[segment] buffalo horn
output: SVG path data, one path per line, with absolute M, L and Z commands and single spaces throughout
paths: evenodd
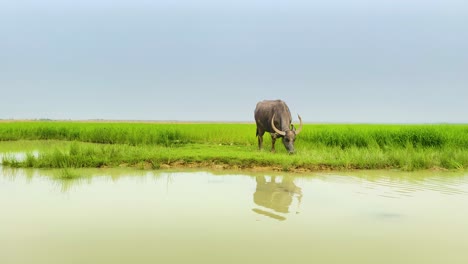
M 275 126 L 274 124 L 275 114 L 273 114 L 273 116 L 271 120 L 271 124 L 273 129 L 276 133 L 280 135 L 285 136 L 286 133 L 283 131 L 278 130 Z
M 299 121 L 300 119 L 300 123 L 299 127 L 295 132 L 296 135 L 298 135 L 301 131 L 303 127 L 303 123 L 301 118 L 300 115 L 298 115 Z

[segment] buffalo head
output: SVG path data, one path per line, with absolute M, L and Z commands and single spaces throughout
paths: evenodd
M 273 116 L 271 120 L 271 125 L 274 131 L 282 137 L 282 141 L 285 147 L 290 154 L 294 153 L 295 149 L 294 148 L 294 144 L 296 136 L 297 135 L 301 132 L 303 125 L 300 115 L 298 115 L 300 122 L 299 128 L 296 131 L 295 126 L 291 124 L 291 128 L 287 130 L 284 131 L 278 130 L 274 124 L 275 114 L 273 114 Z

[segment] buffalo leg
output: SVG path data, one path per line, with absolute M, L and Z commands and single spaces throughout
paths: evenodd
M 271 152 L 275 152 L 275 143 L 277 138 L 277 134 L 275 133 L 270 133 L 272 138 L 272 147 Z
M 257 130 L 258 143 L 258 147 L 260 151 L 262 149 L 263 139 L 264 131 Z

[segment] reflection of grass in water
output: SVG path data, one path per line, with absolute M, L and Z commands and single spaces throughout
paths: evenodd
M 63 192 L 67 192 L 72 189 L 82 185 L 91 184 L 94 180 L 109 181 L 116 182 L 124 178 L 146 178 L 157 181 L 165 179 L 161 177 L 168 175 L 161 171 L 156 172 L 144 170 L 140 170 L 133 168 L 109 168 L 105 169 L 89 168 L 72 168 L 50 169 L 46 169 L 14 168 L 2 166 L 0 169 L 0 177 L 12 180 L 19 178 L 24 178 L 27 182 L 31 182 L 35 178 L 41 178 L 48 179 L 56 187 Z
M 63 168 L 58 171 L 59 172 L 53 173 L 53 178 L 57 183 L 60 186 L 61 192 L 66 192 L 70 190 L 71 188 L 80 184 L 84 178 L 79 174 L 77 170 L 75 170 L 67 168 Z
M 80 177 L 79 173 L 68 168 L 64 168 L 60 170 L 60 173 L 59 173 L 57 178 L 64 180 L 69 180 L 76 179 L 80 178 Z
M 62 175 L 63 172 L 60 172 L 60 174 L 54 178 L 54 180 L 60 189 L 64 193 L 69 191 L 73 188 L 78 186 L 82 184 L 84 180 L 84 178 L 75 175 L 77 175 L 78 174 L 70 175 Z

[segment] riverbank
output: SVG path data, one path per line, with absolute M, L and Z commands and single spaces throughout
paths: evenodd
M 0 124 L 0 153 L 21 152 L 26 154 L 22 159 L 6 153 L 2 160 L 3 166 L 15 167 L 54 168 L 136 167 L 143 169 L 161 169 L 185 167 L 227 169 L 262 169 L 297 172 L 306 171 L 370 169 L 396 169 L 408 171 L 426 169 L 449 170 L 468 168 L 468 125 L 318 125 L 306 124 L 302 133 L 298 136 L 295 144 L 297 153 L 289 156 L 279 140 L 276 144 L 277 153 L 270 153 L 271 144 L 270 135 L 264 135 L 264 150 L 258 151 L 254 124 L 198 124 L 96 123 L 64 122 L 14 122 Z

